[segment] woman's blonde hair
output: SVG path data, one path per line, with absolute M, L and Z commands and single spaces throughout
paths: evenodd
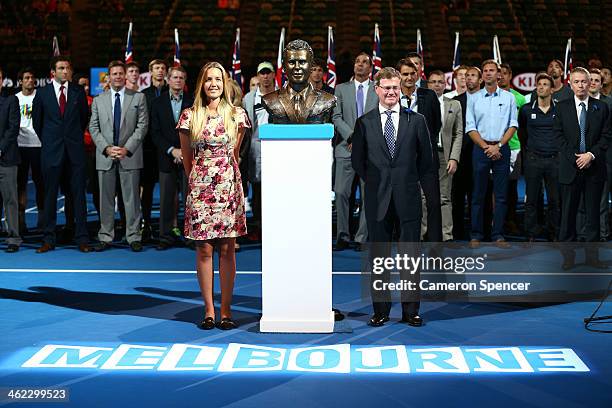
M 211 69 L 215 68 L 221 70 L 223 81 L 223 90 L 220 102 L 217 108 L 217 113 L 222 116 L 227 135 L 229 135 L 231 143 L 236 143 L 237 127 L 235 120 L 235 108 L 229 96 L 230 85 L 225 70 L 221 64 L 217 62 L 209 62 L 202 67 L 198 76 L 193 107 L 192 119 L 190 125 L 190 131 L 193 139 L 197 138 L 207 124 L 210 114 L 207 107 L 210 101 L 206 95 L 204 88 L 207 72 Z

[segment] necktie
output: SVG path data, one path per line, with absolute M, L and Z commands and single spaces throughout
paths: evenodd
M 394 125 L 392 120 L 392 116 L 393 110 L 388 110 L 384 112 L 387 116 L 384 128 L 384 135 L 389 151 L 391 158 L 393 158 L 395 151 L 395 132 Z
M 294 110 L 296 114 L 300 113 L 301 112 L 300 107 L 300 101 L 301 99 L 300 94 L 296 94 L 294 98 Z
M 113 145 L 118 147 L 119 143 L 120 128 L 121 120 L 121 109 L 120 94 L 115 92 L 115 98 L 113 114 Z
M 579 106 L 581 107 L 581 110 L 579 118 L 580 136 L 580 143 L 579 150 L 580 148 L 580 153 L 585 153 L 586 151 L 586 107 L 584 102 L 581 102 Z
M 66 96 L 64 92 L 65 86 L 61 84 L 60 89 L 59 102 L 60 114 L 62 118 L 64 114 L 66 106 Z
M 358 118 L 362 116 L 363 115 L 364 103 L 363 85 L 361 83 L 358 87 L 358 89 L 356 97 L 356 106 L 357 116 Z

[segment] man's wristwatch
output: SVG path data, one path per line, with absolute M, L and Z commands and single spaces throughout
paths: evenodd
M 500 150 L 501 149 L 503 145 L 502 144 L 500 141 L 497 146 Z

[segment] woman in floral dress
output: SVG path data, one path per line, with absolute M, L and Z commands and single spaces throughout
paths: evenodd
M 225 69 L 218 62 L 210 62 L 203 67 L 198 76 L 193 107 L 183 111 L 177 125 L 179 130 L 185 171 L 188 177 L 189 191 L 186 199 L 185 218 L 185 237 L 197 242 L 196 266 L 198 279 L 205 306 L 204 320 L 198 326 L 206 331 L 216 326 L 227 331 L 238 326 L 231 316 L 231 304 L 236 270 L 235 249 L 235 238 L 246 234 L 246 217 L 244 207 L 244 199 L 237 159 L 241 142 L 246 128 L 250 127 L 246 113 L 242 108 L 233 106 L 227 92 L 228 88 Z M 213 255 L 215 246 L 219 253 L 219 264 L 221 295 L 220 321 L 215 324 L 215 312 L 213 300 Z

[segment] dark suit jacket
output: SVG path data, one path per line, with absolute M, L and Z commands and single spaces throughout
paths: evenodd
M 366 216 L 369 221 L 381 221 L 386 215 L 392 196 L 396 203 L 399 220 L 413 220 L 421 215 L 421 195 L 418 183 L 426 173 L 431 172 L 433 161 L 432 149 L 425 120 L 422 115 L 401 108 L 399 125 L 394 158 L 391 158 L 383 133 L 379 109 L 377 107 L 357 119 L 353 135 L 352 154 L 352 166 L 365 183 Z
M 89 109 L 86 96 L 82 87 L 68 82 L 67 97 L 67 105 L 62 119 L 60 115 L 59 104 L 55 94 L 53 83 L 37 90 L 33 103 L 32 119 L 34 129 L 41 141 L 41 166 L 44 168 L 60 166 L 65 149 L 72 163 L 80 165 L 85 165 L 84 132 L 88 124 Z
M 575 163 L 576 159 L 575 153 L 579 153 L 580 133 L 577 112 L 573 98 L 560 101 L 556 106 L 557 110 L 553 126 L 553 131 L 556 138 L 560 153 L 559 162 L 559 182 L 563 184 L 571 184 L 574 180 L 578 170 Z M 607 149 L 612 137 L 610 125 L 610 113 L 606 103 L 589 97 L 586 123 L 586 150 L 594 155 L 595 159 L 589 168 L 585 170 L 587 176 L 605 180 L 606 176 L 606 169 L 605 158 Z
M 172 155 L 167 153 L 169 147 L 180 148 L 180 140 L 173 114 L 170 100 L 169 91 L 165 91 L 160 94 L 160 97 L 156 99 L 152 102 L 151 119 L 151 129 L 152 139 L 157 149 L 159 170 L 166 173 L 171 171 L 174 166 Z M 187 93 L 183 93 L 181 111 L 193 105 L 193 97 Z
M 422 114 L 425 118 L 430 135 L 432 146 L 436 146 L 437 144 L 439 132 L 441 128 L 441 113 L 439 101 L 435 92 L 429 89 L 419 87 L 417 90 L 417 106 L 418 113 Z
M 152 107 L 153 101 L 157 98 L 156 89 L 157 88 L 152 85 L 142 90 L 142 93 L 146 96 L 147 110 L 148 112 L 152 112 Z M 146 135 L 143 144 L 143 151 L 155 151 L 156 147 L 153 141 L 152 132 L 152 116 L 150 116 L 149 126 L 149 130 Z M 165 92 L 167 92 L 169 88 L 165 82 L 160 91 L 160 95 Z
M 13 96 L 5 97 L 0 96 L 0 149 L 1 153 L 0 158 L 0 166 L 6 167 L 19 165 L 20 160 L 17 139 L 20 127 L 20 120 L 19 103 L 17 97 Z

